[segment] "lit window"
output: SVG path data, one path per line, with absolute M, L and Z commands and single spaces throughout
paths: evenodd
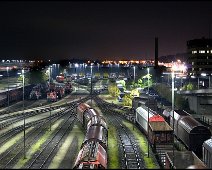
M 193 54 L 197 53 L 196 49 L 195 51 L 192 51 L 192 55 Z
M 210 52 L 212 53 L 212 49 Z
M 199 53 L 205 53 L 205 50 L 199 50 Z
M 207 50 L 207 53 L 209 53 L 209 50 Z

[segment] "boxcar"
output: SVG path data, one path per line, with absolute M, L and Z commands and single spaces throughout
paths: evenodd
M 177 128 L 178 134 L 178 138 L 186 145 L 189 150 L 194 151 L 196 155 L 201 157 L 202 155 L 202 146 L 205 140 L 209 139 L 211 137 L 211 133 L 209 129 L 200 123 L 190 116 L 185 116 L 179 120 L 178 125 L 178 130 Z
M 203 162 L 206 164 L 207 168 L 212 169 L 212 138 L 209 139 L 205 141 L 204 142 L 202 148 L 203 146 Z

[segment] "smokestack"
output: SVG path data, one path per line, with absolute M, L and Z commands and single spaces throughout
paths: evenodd
M 156 37 L 155 40 L 155 68 L 158 68 L 158 37 Z

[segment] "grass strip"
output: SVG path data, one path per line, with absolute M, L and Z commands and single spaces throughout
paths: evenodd
M 19 133 L 3 145 L 0 147 L 0 154 L 1 154 L 11 147 L 11 146 L 15 145 L 15 143 L 19 141 L 24 135 L 23 132 L 21 132 Z M 25 132 L 25 134 L 26 134 L 32 130 L 34 128 L 30 127 L 32 128 L 28 128 Z
M 117 139 L 117 135 L 116 130 L 114 126 L 110 125 L 110 127 L 108 133 L 108 169 L 120 169 L 120 164 L 118 160 L 116 159 L 119 158 L 118 143 Z
M 17 169 L 19 169 L 25 165 L 31 158 L 35 152 L 37 152 L 41 147 L 43 143 L 44 145 L 44 143 L 51 135 L 62 122 L 64 120 L 60 119 L 62 120 L 58 120 L 51 128 L 51 131 L 47 130 L 43 136 L 35 143 L 33 144 L 27 152 L 26 154 L 26 158 L 23 157 L 19 159 L 19 160 L 15 166 L 12 168 Z
M 77 125 L 74 125 L 73 129 L 70 132 L 60 149 L 55 156 L 52 161 L 48 168 L 49 169 L 58 169 L 58 168 L 65 156 L 74 138 L 77 137 L 78 139 L 78 149 L 79 151 L 84 138 L 84 133 L 80 130 L 82 129 L 79 129 Z

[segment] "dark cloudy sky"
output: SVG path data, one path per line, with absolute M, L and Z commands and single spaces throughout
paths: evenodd
M 0 1 L 0 58 L 22 57 L 30 59 L 38 57 L 42 57 L 54 59 L 59 58 L 70 58 L 117 59 L 127 59 L 150 58 L 154 58 L 154 45 L 155 37 L 158 37 L 159 43 L 159 56 L 186 52 L 186 41 L 188 40 L 205 37 L 209 38 L 210 24 L 212 28 L 212 1 L 36 1 Z

